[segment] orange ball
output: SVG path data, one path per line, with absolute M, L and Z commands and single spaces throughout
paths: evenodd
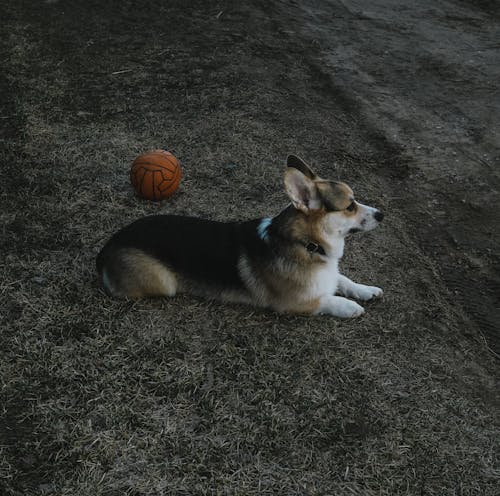
M 137 194 L 144 199 L 158 201 L 169 197 L 176 191 L 180 183 L 182 174 L 179 162 L 174 155 L 167 151 L 163 150 L 155 150 L 140 155 L 133 161 L 130 173 L 130 180 Z

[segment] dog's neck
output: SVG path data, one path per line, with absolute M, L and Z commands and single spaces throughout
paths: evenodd
M 324 247 L 328 257 L 338 260 L 342 258 L 344 251 L 345 241 L 345 237 L 332 236 L 327 239 L 328 244 Z
M 319 232 L 311 236 L 307 229 L 302 229 L 303 235 L 297 234 L 301 231 L 297 227 L 303 225 L 305 217 L 303 213 L 297 211 L 293 206 L 289 206 L 274 218 L 269 217 L 261 218 L 257 227 L 257 234 L 260 239 L 266 243 L 272 242 L 271 239 L 281 239 L 287 242 L 298 243 L 302 244 L 311 255 L 317 254 L 328 259 L 338 260 L 343 256 L 344 246 L 345 245 L 344 238 L 337 233 Z

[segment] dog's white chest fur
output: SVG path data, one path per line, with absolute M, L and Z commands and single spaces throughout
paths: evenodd
M 330 258 L 327 263 L 319 268 L 315 272 L 305 293 L 307 298 L 314 299 L 329 294 L 335 294 L 338 286 L 339 271 L 338 270 L 338 259 L 334 258 Z
M 326 263 L 317 269 L 314 274 L 307 292 L 309 297 L 314 298 L 320 297 L 324 295 L 332 295 L 336 293 L 339 283 L 339 271 L 338 267 L 339 261 L 342 258 L 344 249 L 344 239 L 336 239 L 332 236 L 329 240 L 327 251 L 328 257 Z

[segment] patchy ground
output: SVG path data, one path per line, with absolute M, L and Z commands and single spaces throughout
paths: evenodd
M 0 488 L 6 495 L 314 494 L 403 495 L 497 495 L 500 482 L 500 404 L 498 395 L 499 247 L 499 144 L 500 12 L 495 2 L 449 0 L 414 2 L 368 1 L 240 2 L 141 2 L 3 2 L 0 7 L 1 101 L 0 272 L 1 313 Z M 225 306 L 184 296 L 133 303 L 108 299 L 99 288 L 94 271 L 94 256 L 113 230 L 142 215 L 160 212 L 186 213 L 217 219 L 247 218 L 277 212 L 287 203 L 280 180 L 287 152 L 300 153 L 324 176 L 341 178 L 353 186 L 359 198 L 384 210 L 387 216 L 379 230 L 350 240 L 343 267 L 348 276 L 384 287 L 385 300 L 369 305 L 366 315 L 356 321 L 285 316 L 241 306 Z M 138 153 L 157 147 L 169 149 L 182 161 L 185 176 L 179 193 L 171 200 L 158 205 L 135 199 L 128 181 L 129 164 Z

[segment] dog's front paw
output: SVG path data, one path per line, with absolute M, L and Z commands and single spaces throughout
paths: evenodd
M 319 312 L 319 313 L 328 314 L 341 318 L 354 318 L 363 314 L 365 310 L 362 306 L 355 302 L 346 298 L 337 296 L 330 296 L 323 299 Z
M 381 298 L 383 295 L 383 289 L 373 286 L 357 285 L 355 290 L 353 296 L 354 297 L 362 301 L 368 301 L 377 298 Z
M 339 306 L 337 316 L 343 318 L 354 318 L 362 315 L 365 311 L 363 307 L 357 303 L 351 300 L 345 299 L 345 301 Z

